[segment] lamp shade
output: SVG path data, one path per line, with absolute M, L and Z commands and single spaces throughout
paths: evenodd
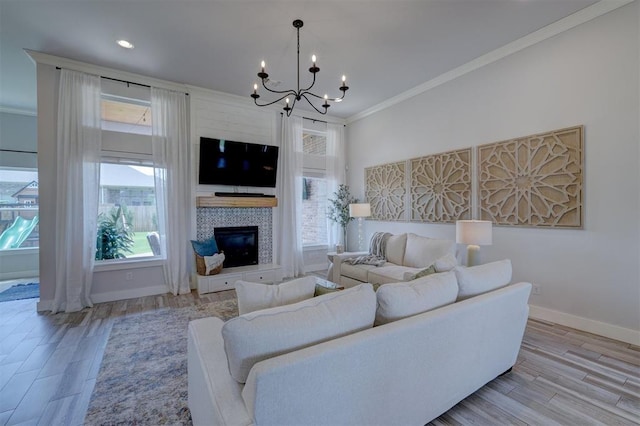
M 492 221 L 474 220 L 460 220 L 456 222 L 456 242 L 460 244 L 475 245 L 492 245 Z
M 349 213 L 350 217 L 358 218 L 361 217 L 371 217 L 371 208 L 369 203 L 356 203 L 354 204 L 349 204 Z

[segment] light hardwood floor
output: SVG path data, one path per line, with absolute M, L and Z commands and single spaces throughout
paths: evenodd
M 603 424 L 640 424 L 640 348 L 554 324 L 529 320 L 519 358 L 513 371 L 493 381 L 431 423 L 435 425 L 507 424 L 564 425 Z M 176 308 L 236 297 L 234 290 L 200 296 L 196 292 L 175 297 L 171 295 L 153 296 L 101 304 L 77 313 L 52 315 L 36 313 L 36 299 L 0 303 L 0 424 L 82 425 L 114 319 L 125 315 L 167 307 Z

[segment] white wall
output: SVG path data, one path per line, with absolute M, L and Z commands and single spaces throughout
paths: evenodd
M 356 197 L 364 197 L 364 167 L 582 124 L 585 128 L 585 230 L 561 230 L 494 227 L 494 245 L 482 248 L 484 261 L 512 258 L 515 280 L 531 281 L 541 286 L 541 294 L 531 297 L 532 311 L 535 315 L 616 338 L 640 343 L 640 311 L 639 142 L 639 3 L 630 4 L 358 121 L 347 126 L 349 170 L 347 180 Z M 366 221 L 367 233 L 382 230 L 396 233 L 409 231 L 424 235 L 455 238 L 455 226 Z M 355 227 L 351 226 L 350 240 L 355 241 Z
M 4 150 L 23 151 L 26 152 L 14 152 L 0 151 L 0 166 L 5 167 L 12 167 L 37 168 L 37 157 L 35 153 L 37 150 L 37 117 L 33 114 L 20 114 L 4 112 L 0 112 L 0 149 Z

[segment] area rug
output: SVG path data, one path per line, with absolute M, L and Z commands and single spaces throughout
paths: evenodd
M 200 318 L 215 316 L 226 320 L 238 315 L 236 298 L 190 307 L 161 310 L 128 316 L 116 320 L 110 335 L 85 420 L 86 425 L 191 425 L 191 418 L 187 403 L 187 329 L 189 321 Z
M 9 301 L 26 299 L 35 298 L 39 298 L 39 283 L 27 283 L 25 284 L 18 284 L 11 287 L 0 293 L 0 302 L 4 302 Z

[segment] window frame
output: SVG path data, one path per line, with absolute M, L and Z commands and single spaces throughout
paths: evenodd
M 307 154 L 303 153 L 303 162 L 302 177 L 303 179 L 307 177 L 326 180 L 326 149 L 324 155 L 316 154 Z M 303 251 L 323 250 L 328 248 L 328 241 L 321 243 L 303 244 Z M 327 137 L 327 130 L 323 131 L 315 129 L 311 129 L 303 128 L 303 135 L 308 134 L 319 136 Z

